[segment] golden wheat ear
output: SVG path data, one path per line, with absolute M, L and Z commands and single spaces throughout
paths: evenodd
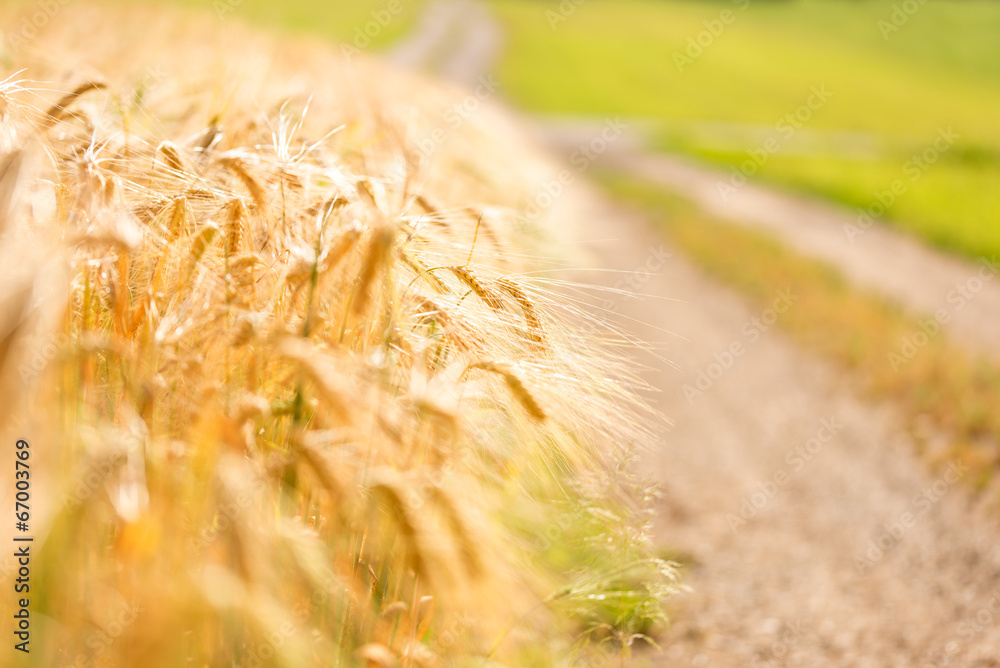
M 323 278 L 330 272 L 336 269 L 340 263 L 347 255 L 355 245 L 362 233 L 360 226 L 356 225 L 351 225 L 339 233 L 335 238 L 330 246 L 322 255 L 320 265 L 318 269 L 319 278 Z
M 466 285 L 485 303 L 491 308 L 498 311 L 503 309 L 503 303 L 499 296 L 492 290 L 488 288 L 484 282 L 474 273 L 472 269 L 466 266 L 449 266 L 448 269 L 450 271 Z
M 544 347 L 546 341 L 545 332 L 537 309 L 534 303 L 523 289 L 512 279 L 505 277 L 496 280 L 497 287 L 511 296 L 520 307 L 527 326 L 527 339 L 532 343 Z
M 384 645 L 377 643 L 369 643 L 359 648 L 356 652 L 356 656 L 363 660 L 368 668 L 395 668 L 399 665 L 396 659 L 396 653 Z
M 468 369 L 479 369 L 499 375 L 503 378 L 512 394 L 527 412 L 534 418 L 538 420 L 545 420 L 547 415 L 535 397 L 526 387 L 523 381 L 510 364 L 496 361 L 480 361 L 469 365 Z
M 241 252 L 248 227 L 248 219 L 249 215 L 241 198 L 233 198 L 224 205 L 222 212 L 224 221 L 223 225 L 226 239 L 225 248 L 227 257 Z
M 249 193 L 257 208 L 262 214 L 268 210 L 266 191 L 257 178 L 252 175 L 241 158 L 235 155 L 223 155 L 220 159 L 220 163 L 229 171 L 242 183 Z
M 400 248 L 399 255 L 404 264 L 408 266 L 416 274 L 433 288 L 436 293 L 441 294 L 448 294 L 449 290 L 442 280 L 434 275 L 434 274 L 421 259 L 407 252 L 405 248 Z
M 301 453 L 304 460 L 313 470 L 322 486 L 331 496 L 336 508 L 350 501 L 349 485 L 342 469 L 335 464 L 331 456 L 334 447 L 325 435 L 301 429 L 296 429 L 291 436 L 291 442 Z
M 434 499 L 443 514 L 450 529 L 452 537 L 457 543 L 462 562 L 467 574 L 474 579 L 481 578 L 485 572 L 484 560 L 480 538 L 462 507 L 461 503 L 452 492 L 442 485 L 432 485 L 430 488 Z
M 394 242 L 396 230 L 388 224 L 372 232 L 358 279 L 352 311 L 356 314 L 362 313 L 366 307 L 371 296 L 372 286 L 381 269 L 388 263 L 390 256 L 389 252 Z
M 424 525 L 424 516 L 412 509 L 408 501 L 409 491 L 398 475 L 388 470 L 383 469 L 370 472 L 371 483 L 368 488 L 371 497 L 382 505 L 392 519 L 405 545 L 405 555 L 410 569 L 423 581 L 433 582 L 437 579 L 430 560 L 430 546 L 427 542 L 427 529 Z
M 183 174 L 187 173 L 187 169 L 182 159 L 178 148 L 172 142 L 164 141 L 157 148 L 157 153 L 161 153 L 167 166 L 172 170 L 178 174 Z
M 349 425 L 353 423 L 353 412 L 351 408 L 355 403 L 347 389 L 342 386 L 343 374 L 338 369 L 337 363 L 331 355 L 318 348 L 306 339 L 287 337 L 276 347 L 279 355 L 295 363 L 300 371 L 311 381 L 324 405 L 331 411 L 341 424 Z
M 43 131 L 49 129 L 63 119 L 68 113 L 69 109 L 75 101 L 85 94 L 92 91 L 104 90 L 108 87 L 103 81 L 92 80 L 83 83 L 71 92 L 67 93 L 46 111 L 39 128 Z

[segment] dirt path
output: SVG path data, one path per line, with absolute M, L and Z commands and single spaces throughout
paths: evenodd
M 503 30 L 485 5 L 474 0 L 432 0 L 424 12 L 416 29 L 409 37 L 386 54 L 390 61 L 405 68 L 426 70 L 460 85 L 472 87 L 482 75 L 490 72 L 503 47 Z
M 673 422 L 645 463 L 664 487 L 657 540 L 692 563 L 685 580 L 692 590 L 674 600 L 675 626 L 663 640 L 665 653 L 652 658 L 656 666 L 1000 667 L 1000 510 L 976 505 L 947 461 L 930 474 L 893 409 L 861 398 L 835 368 L 799 350 L 774 327 L 760 328 L 753 320 L 771 315 L 752 311 L 741 297 L 698 271 L 637 216 L 580 181 L 556 201 L 552 214 L 563 244 L 588 253 L 593 265 L 615 271 L 578 273 L 575 279 L 621 289 L 627 278 L 648 298 L 617 298 L 611 308 L 622 326 L 641 339 L 662 344 L 659 356 L 642 356 L 649 382 L 661 390 L 653 401 Z M 716 213 L 770 229 L 803 252 L 839 264 L 851 279 L 921 310 L 936 310 L 957 281 L 967 280 L 975 268 L 928 251 L 894 233 L 872 228 L 849 249 L 832 243 L 842 221 L 823 212 L 820 205 L 779 198 L 748 185 L 724 207 L 711 201 L 716 176 L 680 163 L 652 162 L 635 149 L 622 160 L 628 169 L 685 192 Z M 987 348 L 1000 337 L 986 338 L 996 293 L 984 287 L 966 319 L 955 318 L 954 330 L 962 339 Z M 713 380 L 699 396 L 684 392 L 703 372 Z M 462 59 L 465 47 L 451 49 L 449 59 Z M 741 343 L 742 354 L 726 353 Z M 428 24 L 422 30 L 450 31 Z M 785 299 L 795 309 L 794 294 Z
M 663 341 L 667 331 L 673 333 L 662 352 L 679 370 L 646 356 L 639 360 L 650 367 L 647 380 L 662 391 L 654 403 L 675 423 L 645 460 L 666 494 L 660 509 L 658 541 L 692 561 L 685 580 L 692 589 L 674 602 L 677 625 L 662 642 L 666 650 L 655 666 L 836 666 L 853 667 L 1000 666 L 1000 536 L 997 509 L 977 507 L 946 464 L 930 475 L 893 410 L 858 397 L 836 369 L 804 353 L 774 328 L 747 337 L 745 328 L 764 313 L 751 311 L 738 295 L 709 279 L 676 253 L 652 274 L 646 272 L 670 247 L 639 218 L 584 187 L 565 199 L 560 218 L 578 222 L 567 229 L 578 242 L 591 248 L 599 265 L 634 274 L 642 293 L 679 300 L 619 299 L 615 306 L 623 325 L 644 340 Z M 683 387 L 723 358 L 736 341 L 746 348 L 702 395 L 688 399 Z M 613 287 L 624 275 L 585 273 L 577 278 L 591 282 L 600 275 Z

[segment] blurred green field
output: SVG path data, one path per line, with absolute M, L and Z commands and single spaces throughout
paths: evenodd
M 506 93 L 523 107 L 546 114 L 621 115 L 648 119 L 657 145 L 727 167 L 744 165 L 744 173 L 879 213 L 877 193 L 888 191 L 898 179 L 898 194 L 884 216 L 944 247 L 972 255 L 1000 253 L 1000 5 L 978 0 L 921 4 L 914 13 L 892 24 L 894 3 L 815 0 L 792 2 L 687 2 L 643 0 L 588 0 L 566 15 L 559 15 L 559 3 L 528 0 L 497 0 L 492 4 L 510 29 L 509 48 L 500 72 Z M 949 127 L 959 137 L 933 160 L 912 162 Z M 778 124 L 808 101 L 812 86 L 829 91 L 830 99 L 800 113 L 800 122 Z M 701 52 L 688 41 L 701 39 Z

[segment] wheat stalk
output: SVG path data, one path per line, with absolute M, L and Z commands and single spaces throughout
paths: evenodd
M 525 386 L 524 382 L 514 370 L 512 366 L 506 363 L 486 360 L 473 363 L 469 365 L 468 369 L 479 369 L 499 375 L 503 378 L 512 394 L 527 412 L 534 418 L 538 420 L 545 420 L 547 416 L 534 396 Z
M 491 308 L 498 311 L 503 309 L 503 304 L 498 295 L 487 287 L 473 272 L 470 267 L 454 266 L 449 266 L 448 269 L 450 271 L 465 284 L 485 303 Z
M 69 107 L 79 98 L 88 92 L 104 90 L 107 86 L 104 82 L 92 80 L 83 83 L 73 90 L 62 97 L 45 112 L 42 122 L 40 124 L 39 129 L 43 131 L 49 129 L 65 117 L 68 112 Z
M 527 334 L 530 341 L 535 344 L 541 345 L 545 344 L 545 335 L 541 320 L 535 305 L 521 287 L 510 278 L 504 277 L 496 280 L 496 285 L 514 299 L 521 309 L 528 329 Z

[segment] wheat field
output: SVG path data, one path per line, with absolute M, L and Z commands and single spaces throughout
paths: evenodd
M 630 473 L 629 454 L 648 441 L 652 416 L 637 395 L 620 336 L 580 305 L 560 281 L 537 278 L 560 261 L 541 224 L 525 220 L 532 169 L 544 169 L 514 128 L 492 117 L 463 124 L 425 161 L 416 150 L 460 94 L 320 43 L 271 37 L 204 14 L 74 3 L 60 8 L 28 42 L 4 43 L 0 57 L 0 427 L 4 462 L 13 462 L 17 439 L 30 443 L 32 652 L 14 659 L 37 666 L 474 666 L 619 665 L 634 645 L 664 622 L 662 602 L 676 587 L 674 567 L 650 555 L 646 536 L 652 490 Z M 13 467 L 5 467 L 4 508 L 14 509 Z M 3 591 L 11 592 L 17 563 L 2 559 Z M 15 27 L 24 15 L 7 8 L 0 22 Z M 15 603 L 3 597 L 5 620 Z

